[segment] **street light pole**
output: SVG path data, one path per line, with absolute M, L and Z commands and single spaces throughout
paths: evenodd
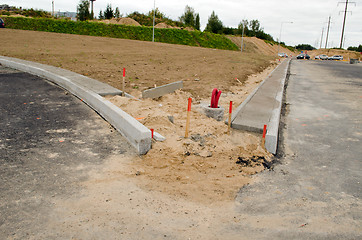
M 282 29 L 283 23 L 294 23 L 292 22 L 281 22 L 280 33 L 278 41 L 279 39 L 278 50 L 277 54 L 279 54 L 279 52 L 281 40 Z
M 154 4 L 153 17 L 153 31 L 152 42 L 154 42 L 155 30 L 155 0 L 154 0 Z
M 54 17 L 55 16 L 54 13 L 54 0 L 52 2 L 52 16 Z
M 94 19 L 93 5 L 93 2 L 97 0 L 90 0 L 91 4 L 91 18 Z
M 243 40 L 244 30 L 245 26 L 244 28 L 244 21 L 243 23 L 242 35 L 241 46 L 241 53 L 243 50 Z

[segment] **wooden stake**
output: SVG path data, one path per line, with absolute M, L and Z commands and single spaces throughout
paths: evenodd
M 230 132 L 231 128 L 231 122 L 232 108 L 232 101 L 230 101 L 229 110 L 228 126 L 228 134 L 230 134 L 231 130 Z
M 189 127 L 190 123 L 190 118 L 191 104 L 192 100 L 190 97 L 188 100 L 187 116 L 186 127 L 185 134 L 185 138 L 188 138 Z
M 123 75 L 122 90 L 122 95 L 125 96 L 125 74 L 126 70 L 127 69 L 123 68 Z
M 263 132 L 262 143 L 262 147 L 265 148 L 265 139 L 266 133 L 267 125 L 264 125 Z

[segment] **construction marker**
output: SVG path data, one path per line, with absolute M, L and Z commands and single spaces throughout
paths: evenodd
M 267 127 L 267 125 L 264 125 L 263 131 L 262 142 L 262 147 L 265 147 L 265 139 Z
M 125 76 L 126 70 L 127 69 L 123 68 L 123 76 L 122 91 L 122 95 L 125 96 Z
M 154 129 L 150 129 L 151 131 L 151 137 L 153 140 L 154 136 Z
M 232 101 L 230 101 L 229 110 L 228 126 L 228 133 L 230 134 L 231 125 L 231 121 L 232 109 Z
M 188 138 L 188 134 L 190 121 L 190 117 L 191 105 L 192 99 L 190 98 L 188 98 L 188 102 L 187 115 L 186 127 L 185 134 L 185 138 Z

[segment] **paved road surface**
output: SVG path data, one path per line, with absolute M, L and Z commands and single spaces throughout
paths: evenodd
M 78 194 L 81 188 L 79 185 L 82 180 L 86 179 L 90 170 L 100 168 L 105 159 L 112 154 L 123 155 L 135 153 L 126 140 L 93 111 L 78 99 L 67 93 L 62 89 L 40 78 L 24 73 L 8 69 L 0 66 L 0 169 L 0 239 L 30 239 L 38 233 L 47 232 L 44 227 L 51 217 L 52 204 L 51 199 L 55 197 L 67 198 Z
M 285 126 L 283 133 L 285 156 L 280 159 L 283 164 L 275 166 L 274 171 L 264 172 L 260 177 L 257 183 L 241 190 L 237 199 L 241 204 L 236 210 L 246 217 L 248 231 L 254 231 L 256 238 L 263 239 L 362 239 L 362 186 L 362 150 L 361 146 L 362 136 L 362 65 L 351 65 L 340 62 L 329 62 L 305 61 L 293 60 L 291 67 L 291 74 L 287 88 L 286 113 L 283 119 Z

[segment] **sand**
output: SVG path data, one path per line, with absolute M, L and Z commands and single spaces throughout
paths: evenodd
M 192 106 L 189 138 L 185 138 L 187 99 L 193 96 L 189 93 L 178 89 L 175 93 L 168 94 L 156 100 L 148 99 L 137 100 L 118 96 L 110 96 L 106 98 L 146 126 L 167 138 L 165 142 L 153 142 L 152 149 L 144 156 L 133 159 L 133 163 L 126 171 L 130 177 L 135 178 L 140 186 L 146 189 L 150 189 L 170 195 L 187 199 L 193 201 L 207 203 L 232 200 L 240 188 L 252 181 L 251 175 L 264 170 L 263 162 L 272 161 L 272 155 L 267 153 L 261 145 L 261 135 L 231 129 L 231 134 L 227 134 L 228 128 L 224 121 L 217 121 L 207 117 L 199 111 L 199 104 L 203 102 L 208 103 L 209 99 L 194 100 Z M 273 67 L 270 67 L 261 74 L 251 76 L 244 84 L 240 84 L 233 87 L 233 92 L 222 93 L 219 104 L 225 109 L 229 109 L 229 102 L 232 101 L 237 107 L 253 89 L 272 71 Z M 236 164 L 240 157 L 247 159 L 261 158 L 257 161 L 246 164 Z M 224 120 L 228 118 L 228 111 L 224 112 Z

